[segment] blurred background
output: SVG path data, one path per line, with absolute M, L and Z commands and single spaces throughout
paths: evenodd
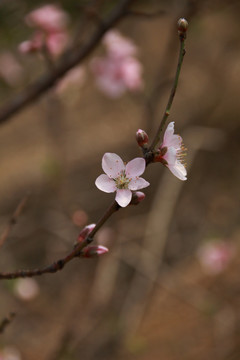
M 70 252 L 82 227 L 97 222 L 114 198 L 114 194 L 106 194 L 96 189 L 95 180 L 102 172 L 101 161 L 104 152 L 115 152 L 126 161 L 142 155 L 135 139 L 135 132 L 140 128 L 147 131 L 152 140 L 166 105 L 176 68 L 179 44 L 176 27 L 177 18 L 184 17 L 189 20 L 185 57 L 178 88 L 169 120 L 175 122 L 175 131 L 181 135 L 188 150 L 187 161 L 188 180 L 184 182 L 177 179 L 159 163 L 149 165 L 143 177 L 152 184 L 145 189 L 146 199 L 137 206 L 130 206 L 114 214 L 96 235 L 95 243 L 109 247 L 108 255 L 93 259 L 76 259 L 56 274 L 48 274 L 32 279 L 0 281 L 0 321 L 13 312 L 17 315 L 0 336 L 0 360 L 26 360 L 124 359 L 207 360 L 240 360 L 240 290 L 239 273 L 240 209 L 239 205 L 240 107 L 239 103 L 240 47 L 239 2 L 226 0 L 178 1 L 134 1 L 131 7 L 133 13 L 117 24 L 116 29 L 137 47 L 134 57 L 139 63 L 142 86 L 136 91 L 127 88 L 115 97 L 98 87 L 91 65 L 94 59 L 106 56 L 106 47 L 100 42 L 69 81 L 59 83 L 40 98 L 10 118 L 0 128 L 0 237 L 4 235 L 16 208 L 20 204 L 21 210 L 16 222 L 1 245 L 0 272 L 42 267 L 50 264 Z M 52 69 L 47 59 L 39 53 L 26 54 L 19 51 L 19 44 L 32 36 L 34 30 L 26 24 L 24 17 L 33 10 L 47 4 L 41 1 L 9 0 L 0 2 L 0 94 L 2 106 L 13 99 L 30 83 Z M 81 46 L 92 34 L 98 25 L 92 13 L 105 18 L 119 1 L 63 1 L 52 1 L 68 14 L 66 30 L 77 46 Z

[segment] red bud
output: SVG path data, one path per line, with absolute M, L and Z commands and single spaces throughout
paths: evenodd
M 109 249 L 103 246 L 99 245 L 92 245 L 84 248 L 81 252 L 80 256 L 87 258 L 96 257 L 96 256 L 100 256 L 108 252 L 109 250 Z
M 144 200 L 146 196 L 143 192 L 137 191 L 132 194 L 132 199 L 130 204 L 133 205 L 137 205 L 142 201 Z
M 143 147 L 147 145 L 149 140 L 147 133 L 143 130 L 142 129 L 138 129 L 138 131 L 136 133 L 136 138 L 137 142 L 140 147 Z
M 90 233 L 94 228 L 97 225 L 95 224 L 92 224 L 85 226 L 81 231 L 78 237 L 77 242 L 80 243 L 84 241 L 85 239 Z

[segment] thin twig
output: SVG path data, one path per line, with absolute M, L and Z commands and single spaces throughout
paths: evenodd
M 74 248 L 68 255 L 63 258 L 58 260 L 50 265 L 43 268 L 36 269 L 30 270 L 19 270 L 12 272 L 0 273 L 0 280 L 5 279 L 15 279 L 15 278 L 39 276 L 46 273 L 55 273 L 58 271 L 62 270 L 65 265 L 76 257 L 78 257 L 81 253 L 82 249 L 92 242 L 94 236 L 97 232 L 112 214 L 118 210 L 121 207 L 114 201 L 113 203 L 107 210 L 97 223 L 95 227 L 86 239 L 82 242 L 77 244 Z
M 177 68 L 172 89 L 169 98 L 164 114 L 158 129 L 156 133 L 156 135 L 148 151 L 152 151 L 160 140 L 160 136 L 163 129 L 170 113 L 170 111 L 176 91 L 178 83 L 180 73 L 183 60 L 185 53 L 185 37 L 180 35 L 179 37 L 180 43 L 179 56 L 178 61 Z
M 5 331 L 6 327 L 10 324 L 15 317 L 16 315 L 15 313 L 11 312 L 7 317 L 3 318 L 1 322 L 0 323 L 0 334 L 1 334 Z
M 0 249 L 8 237 L 10 233 L 11 230 L 16 223 L 18 218 L 22 212 L 24 208 L 29 197 L 29 194 L 28 194 L 24 197 L 23 197 L 17 206 L 13 214 L 9 220 L 8 224 L 2 234 L 0 238 Z
M 55 85 L 59 79 L 63 76 L 72 68 L 82 61 L 89 55 L 99 42 L 105 33 L 126 15 L 128 7 L 133 0 L 122 0 L 113 10 L 108 18 L 100 23 L 98 27 L 90 39 L 81 47 L 76 49 L 75 47 L 67 51 L 58 62 L 51 74 L 48 73 L 44 75 L 32 84 L 27 87 L 22 93 L 17 95 L 8 103 L 0 109 L 0 124 L 6 122 L 10 117 L 18 112 L 38 98 Z

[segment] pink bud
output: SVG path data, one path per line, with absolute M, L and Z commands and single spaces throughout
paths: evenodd
M 82 250 L 81 255 L 83 257 L 89 258 L 99 256 L 104 254 L 108 252 L 109 250 L 109 249 L 103 246 L 99 245 L 91 245 L 86 247 Z
M 136 133 L 136 138 L 137 142 L 140 147 L 143 147 L 148 144 L 148 140 L 149 140 L 147 133 L 143 130 L 142 129 L 138 129 L 138 131 Z
M 144 200 L 146 196 L 143 192 L 137 191 L 135 192 L 133 192 L 132 197 L 132 199 L 130 205 L 137 205 L 142 201 Z
M 95 228 L 96 224 L 91 224 L 86 226 L 81 230 L 81 231 L 78 237 L 77 242 L 78 243 L 80 243 L 84 241 L 86 237 L 90 234 L 93 229 Z

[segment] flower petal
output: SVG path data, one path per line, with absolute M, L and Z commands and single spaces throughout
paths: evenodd
M 118 189 L 116 195 L 115 199 L 118 204 L 122 207 L 126 207 L 130 202 L 132 197 L 132 192 L 128 189 Z
M 102 167 L 104 171 L 108 176 L 110 178 L 117 178 L 124 169 L 125 171 L 125 166 L 122 160 L 117 154 L 111 153 L 105 153 L 102 159 Z
M 162 147 L 173 147 L 176 149 L 180 149 L 182 143 L 182 139 L 179 135 L 175 135 L 174 132 L 174 122 L 170 122 L 164 134 L 163 142 Z
M 167 146 L 168 140 L 171 139 L 172 135 L 173 137 L 174 131 L 174 122 L 170 122 L 167 127 L 165 131 L 163 140 L 164 146 Z
M 140 158 L 136 158 L 127 163 L 126 168 L 126 176 L 131 178 L 132 177 L 136 177 L 142 175 L 145 170 L 146 165 L 146 161 L 144 159 L 139 157 Z
M 175 164 L 177 160 L 177 150 L 173 147 L 169 147 L 167 150 L 166 154 L 163 156 L 163 160 L 164 159 L 167 161 L 168 165 L 175 165 Z
M 129 189 L 133 191 L 141 189 L 146 187 L 150 185 L 151 184 L 144 179 L 142 178 L 137 178 L 139 177 L 136 178 L 131 180 L 131 181 L 128 186 Z
M 182 165 L 179 161 L 175 161 L 177 162 L 173 165 L 167 165 L 169 169 L 175 176 L 181 180 L 187 180 L 187 176 L 186 178 L 187 172 L 183 164 Z
M 95 184 L 99 190 L 109 193 L 116 191 L 116 186 L 114 180 L 109 178 L 107 175 L 103 174 L 96 179 Z

